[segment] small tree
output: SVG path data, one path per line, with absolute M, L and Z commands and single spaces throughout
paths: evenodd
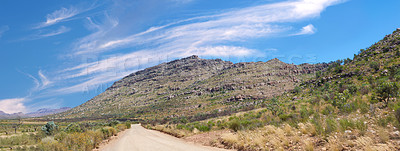
M 373 70 L 378 71 L 380 67 L 380 64 L 378 62 L 372 61 L 370 64 L 370 68 L 375 69 Z
M 41 128 L 44 133 L 48 135 L 53 135 L 55 132 L 56 131 L 58 130 L 58 126 L 52 121 L 49 122 Z
M 399 88 L 398 84 L 397 84 L 393 82 L 384 82 L 380 84 L 379 85 L 377 89 L 377 94 L 380 101 L 384 102 L 387 107 L 390 98 L 397 97 L 399 93 L 399 91 L 398 93 Z

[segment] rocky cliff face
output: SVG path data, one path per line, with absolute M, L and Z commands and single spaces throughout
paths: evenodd
M 247 62 L 234 64 L 228 61 L 223 61 L 220 59 L 202 59 L 197 56 L 191 56 L 189 57 L 165 63 L 133 73 L 116 82 L 104 92 L 83 104 L 66 112 L 50 117 L 53 118 L 107 118 L 111 117 L 124 118 L 157 119 L 187 116 L 187 117 L 202 116 L 235 112 L 242 110 L 250 109 L 264 101 L 278 95 L 291 90 L 297 85 L 304 80 L 313 77 L 316 71 L 324 70 L 328 65 L 326 64 L 319 64 L 313 65 L 307 64 L 297 65 L 287 64 L 275 59 L 265 62 Z

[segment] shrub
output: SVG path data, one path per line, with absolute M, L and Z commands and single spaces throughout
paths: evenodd
M 40 150 L 45 150 L 60 151 L 66 151 L 69 149 L 66 146 L 56 141 L 52 141 L 54 142 L 42 142 L 39 144 L 37 149 Z
M 385 118 L 378 118 L 376 122 L 377 124 L 378 125 L 382 127 L 386 127 L 388 125 L 389 121 Z
M 78 132 L 83 132 L 83 131 L 80 126 L 81 125 L 79 125 L 75 123 L 72 123 L 68 125 L 64 130 L 64 131 L 69 133 Z
M 330 114 L 334 113 L 335 108 L 331 105 L 329 104 L 327 105 L 326 105 L 322 112 L 322 114 L 326 115 L 330 115 Z
M 206 125 L 197 125 L 199 126 L 194 127 L 203 132 L 211 130 L 209 129 L 211 128 Z
M 122 131 L 126 129 L 127 129 L 127 128 L 126 124 L 117 124 L 116 127 L 118 130 L 118 131 Z
M 356 93 L 358 89 L 356 85 L 352 84 L 353 85 L 349 85 L 348 88 L 350 94 L 355 94 Z
M 131 127 L 131 123 L 125 123 L 127 129 L 130 129 Z
M 58 126 L 52 121 L 49 122 L 41 128 L 44 133 L 48 135 L 53 135 L 55 132 L 56 131 L 58 130 Z
M 337 124 L 335 119 L 331 117 L 330 117 L 328 118 L 327 118 L 325 122 L 326 122 L 325 133 L 326 134 L 330 134 L 331 132 L 335 132 L 337 129 Z
M 230 121 L 229 126 L 229 128 L 235 131 L 236 133 L 239 129 L 240 131 L 240 122 L 239 121 L 235 119 L 236 120 Z
M 380 67 L 380 64 L 374 61 L 372 61 L 369 66 L 371 67 L 369 68 L 375 69 L 373 70 L 378 71 Z
M 377 90 L 377 94 L 381 102 L 382 100 L 386 105 L 386 107 L 390 98 L 397 97 L 399 92 L 398 93 L 399 88 L 398 84 L 397 84 L 393 82 L 383 82 L 378 86 Z
M 346 119 L 340 119 L 339 121 L 340 127 L 342 131 L 353 129 L 355 126 L 355 124 L 353 123 L 354 122 Z
M 389 139 L 389 134 L 386 130 L 385 132 L 385 129 L 381 128 L 378 129 L 378 134 L 380 142 L 382 143 L 386 143 L 390 138 Z
M 344 71 L 344 67 L 339 65 L 340 66 L 335 67 L 334 72 L 337 73 L 342 73 Z
M 365 135 L 366 132 L 368 128 L 368 126 L 365 122 L 365 120 L 361 119 L 359 120 L 357 120 L 356 123 L 355 127 L 360 131 L 360 135 L 363 135 L 361 136 Z
M 364 114 L 368 113 L 369 109 L 369 107 L 367 103 L 363 102 L 359 104 L 359 108 L 361 113 Z
M 297 94 L 301 92 L 302 91 L 300 87 L 298 86 L 296 86 L 293 91 L 293 92 Z
M 103 139 L 106 139 L 117 134 L 117 132 L 114 128 L 110 127 L 103 127 L 105 128 L 101 128 L 100 130 L 102 133 Z

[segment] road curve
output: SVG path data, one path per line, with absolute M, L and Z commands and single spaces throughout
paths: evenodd
M 186 142 L 182 140 L 172 136 L 156 131 L 152 130 L 148 130 L 144 128 L 138 124 L 134 124 L 130 129 L 125 132 L 118 140 L 107 145 L 99 149 L 102 151 L 223 151 L 224 149 L 203 146 Z

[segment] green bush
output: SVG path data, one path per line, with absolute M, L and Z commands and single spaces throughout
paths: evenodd
M 388 122 L 387 118 L 377 118 L 377 122 L 376 120 L 377 125 L 378 125 L 382 127 L 386 127 L 388 125 L 389 121 Z
M 375 69 L 373 70 L 378 71 L 380 67 L 380 64 L 374 61 L 372 61 L 369 66 L 371 67 L 369 68 Z
M 345 119 L 340 119 L 339 121 L 340 127 L 342 131 L 353 129 L 355 127 L 355 123 L 353 121 Z
M 52 121 L 49 122 L 41 128 L 44 133 L 48 135 L 52 135 L 58 130 L 58 126 Z
M 125 123 L 126 128 L 129 129 L 131 128 L 131 123 L 127 122 L 129 123 Z
M 367 103 L 363 102 L 359 104 L 359 108 L 361 113 L 364 114 L 368 113 L 369 109 L 369 107 Z
M 103 127 L 105 128 L 101 128 L 100 130 L 104 139 L 106 139 L 117 134 L 116 128 L 115 130 L 113 127 Z
M 325 130 L 325 134 L 329 134 L 336 131 L 337 129 L 337 125 L 336 120 L 332 117 L 330 117 L 326 119 L 325 124 L 326 122 Z
M 83 129 L 79 126 L 81 125 L 74 123 L 72 123 L 68 125 L 64 130 L 64 131 L 68 133 L 79 132 L 83 132 Z
M 206 125 L 200 124 L 202 125 L 197 125 L 196 127 L 199 131 L 204 132 L 205 132 L 210 130 L 210 127 Z
M 361 132 L 358 132 L 362 135 L 366 135 L 365 134 L 368 128 L 368 126 L 365 122 L 365 120 L 361 119 L 359 120 L 357 120 L 356 123 L 355 127 Z
M 236 133 L 239 129 L 240 131 L 240 122 L 239 121 L 235 119 L 235 120 L 229 122 L 229 128 L 235 131 Z
M 399 93 L 399 87 L 397 83 L 391 82 L 381 82 L 378 87 L 376 91 L 377 93 L 378 98 L 387 105 L 389 101 L 390 98 L 397 97 Z
M 330 114 L 334 113 L 335 108 L 331 105 L 329 104 L 326 106 L 325 107 L 322 111 L 322 114 L 326 115 L 330 115 Z

